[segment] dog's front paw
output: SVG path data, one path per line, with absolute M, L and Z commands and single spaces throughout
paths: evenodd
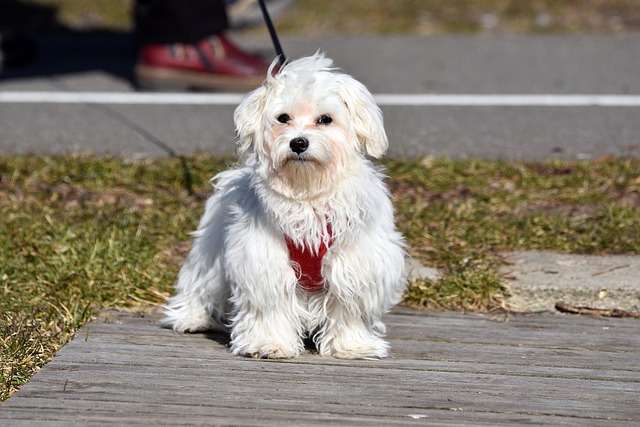
M 375 342 L 367 343 L 362 343 L 344 348 L 338 348 L 332 349 L 331 355 L 336 358 L 345 359 L 379 359 L 388 357 L 389 353 L 388 345 L 383 339 L 379 339 Z
M 323 356 L 330 356 L 342 359 L 379 359 L 388 357 L 389 353 L 389 344 L 381 338 L 377 336 L 350 338 L 344 337 L 332 340 L 326 348 L 321 348 L 319 352 Z
M 159 322 L 161 327 L 173 329 L 175 332 L 186 333 L 195 333 L 209 330 L 226 331 L 225 326 L 217 322 L 210 316 L 205 313 L 204 310 L 199 311 L 189 312 L 186 310 L 172 310 L 166 307 L 164 312 L 165 316 Z
M 281 359 L 294 358 L 298 356 L 299 352 L 294 349 L 287 348 L 283 348 L 278 346 L 272 345 L 268 345 L 261 347 L 258 351 L 246 355 L 254 358 L 277 359 Z
M 232 354 L 255 358 L 270 359 L 284 359 L 297 357 L 302 350 L 296 346 L 287 345 L 276 343 L 264 343 L 257 345 L 244 345 L 236 343 L 231 343 L 231 350 Z

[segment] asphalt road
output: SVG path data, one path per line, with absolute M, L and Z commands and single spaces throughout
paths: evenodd
M 640 157 L 640 103 L 632 106 L 554 105 L 554 98 L 560 103 L 568 95 L 619 95 L 640 97 L 640 35 L 615 37 L 587 36 L 538 36 L 334 37 L 320 38 L 286 37 L 281 41 L 289 58 L 324 50 L 337 65 L 366 84 L 374 94 L 496 95 L 553 94 L 548 105 L 382 105 L 391 144 L 389 155 L 407 157 L 432 155 L 441 156 L 536 160 L 551 158 L 584 159 L 610 155 Z M 39 38 L 40 54 L 36 62 L 22 69 L 0 72 L 0 152 L 5 153 L 61 153 L 78 152 L 111 153 L 139 157 L 165 155 L 170 150 L 184 155 L 198 150 L 230 155 L 234 151 L 232 113 L 235 105 L 108 104 L 63 103 L 2 101 L 2 94 L 18 92 L 82 92 L 91 91 L 131 94 L 135 92 L 131 82 L 134 53 L 132 41 L 127 34 L 86 34 L 82 36 L 50 36 Z M 236 37 L 246 46 L 269 55 L 271 51 L 268 38 Z

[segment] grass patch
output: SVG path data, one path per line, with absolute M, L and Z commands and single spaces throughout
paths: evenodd
M 500 253 L 507 250 L 550 250 L 579 253 L 640 253 L 640 161 L 636 159 L 608 159 L 580 162 L 552 161 L 542 164 L 511 163 L 468 160 L 425 159 L 419 162 L 392 162 L 388 164 L 396 206 L 398 224 L 410 244 L 413 256 L 440 269 L 444 274 L 440 281 L 411 284 L 404 303 L 413 306 L 454 309 L 490 310 L 502 307 L 507 291 L 503 286 L 498 270 L 501 260 Z
M 105 306 L 142 310 L 152 309 L 169 295 L 180 264 L 189 248 L 187 233 L 195 228 L 202 211 L 203 200 L 211 191 L 207 180 L 231 161 L 201 155 L 187 159 L 195 195 L 185 191 L 183 165 L 176 159 L 132 161 L 115 158 L 21 156 L 0 158 L 0 251 L 3 261 L 0 265 L 0 354 L 2 365 L 0 399 L 5 400 L 75 334 L 78 328 Z M 640 160 L 622 159 L 534 164 L 427 158 L 417 162 L 391 161 L 387 164 L 399 227 L 408 240 L 411 254 L 422 262 L 440 268 L 444 275 L 439 281 L 412 283 L 404 301 L 409 306 L 454 309 L 493 310 L 502 307 L 507 292 L 498 273 L 501 251 L 511 249 L 544 249 L 588 253 L 640 253 Z
M 608 34 L 640 30 L 640 10 L 637 6 L 637 0 L 458 0 L 440 1 L 408 0 L 325 0 L 321 2 L 313 0 L 295 0 L 294 5 L 282 16 L 276 19 L 276 25 L 281 33 L 314 36 L 340 34 L 436 34 L 445 33 L 579 33 L 594 32 Z M 130 11 L 132 0 L 21 0 L 24 5 L 43 5 L 54 9 L 56 21 L 61 25 L 72 29 L 85 30 L 94 28 L 127 31 L 132 28 Z
M 194 186 L 199 192 L 194 198 L 184 190 L 182 164 L 176 160 L 130 162 L 112 158 L 93 158 L 12 157 L 0 159 L 0 251 L 3 261 L 0 265 L 0 314 L 0 349 L 3 370 L 0 382 L 0 398 L 4 399 L 73 336 L 76 330 L 102 307 L 150 307 L 163 301 L 169 294 L 181 258 L 180 245 L 197 223 L 203 199 L 210 189 L 207 179 L 225 166 L 227 162 L 206 157 L 196 157 L 189 160 Z
M 535 1 L 519 0 L 460 0 L 438 1 L 410 0 L 326 0 L 322 2 L 311 0 L 296 0 L 296 5 L 276 23 L 283 32 L 308 35 L 341 34 L 409 34 L 474 33 L 582 33 L 587 32 L 612 33 L 640 30 L 640 11 L 635 0 L 539 0 Z

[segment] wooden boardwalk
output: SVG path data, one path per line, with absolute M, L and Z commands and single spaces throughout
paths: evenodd
M 604 319 L 556 315 L 516 316 L 469 315 L 398 310 L 386 319 L 394 356 L 384 361 L 344 361 L 307 354 L 295 360 L 280 361 L 258 360 L 229 356 L 224 335 L 179 335 L 157 328 L 155 316 L 141 317 L 111 312 L 87 326 L 33 380 L 0 407 L 0 426 L 8 426 L 189 425 L 377 425 L 518 425 L 523 424 L 640 426 L 640 321 L 636 319 Z

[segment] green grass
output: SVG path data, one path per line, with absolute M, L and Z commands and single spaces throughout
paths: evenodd
M 20 385 L 62 345 L 67 342 L 77 329 L 102 307 L 148 307 L 161 302 L 167 297 L 177 269 L 181 246 L 187 232 L 194 228 L 200 213 L 201 199 L 189 196 L 183 188 L 183 171 L 179 161 L 129 162 L 116 159 L 78 158 L 13 157 L 0 159 L 0 252 L 3 260 L 0 266 L 0 314 L 2 373 L 0 397 L 5 399 L 11 391 Z M 226 164 L 223 160 L 193 158 L 190 162 L 194 183 L 203 194 L 208 191 L 206 179 Z
M 354 34 L 373 33 L 396 34 L 482 33 L 487 32 L 510 33 L 564 33 L 587 32 L 614 33 L 625 31 L 637 31 L 640 27 L 640 11 L 635 0 L 483 0 L 459 0 L 437 1 L 411 0 L 326 0 L 322 2 L 311 0 L 296 0 L 296 6 L 276 22 L 283 32 L 318 35 L 339 33 Z
M 413 0 L 325 0 L 321 2 L 314 0 L 295 0 L 294 6 L 275 21 L 280 33 L 314 36 L 337 34 L 429 34 L 452 33 L 578 33 L 593 32 L 611 34 L 640 30 L 640 10 L 636 0 L 458 0 L 436 1 Z M 66 27 L 82 30 L 97 28 L 123 31 L 131 29 L 130 0 L 22 0 L 22 3 L 32 3 L 44 5 L 54 8 L 58 22 Z
M 169 295 L 181 262 L 189 248 L 187 233 L 195 228 L 206 196 L 210 193 L 209 178 L 231 163 L 227 160 L 201 155 L 187 159 L 194 195 L 186 191 L 183 164 L 177 159 L 130 161 L 116 158 L 76 157 L 0 157 L 0 293 L 0 351 L 2 366 L 0 399 L 4 399 L 27 380 L 98 311 L 104 307 L 151 311 Z M 503 307 L 507 291 L 498 272 L 501 251 L 515 249 L 546 249 L 583 253 L 640 253 L 640 160 L 622 159 L 534 164 L 428 158 L 417 162 L 391 161 L 387 164 L 399 228 L 407 238 L 412 256 L 428 265 L 439 267 L 443 274 L 441 280 L 411 283 L 404 304 L 417 307 L 490 311 Z

